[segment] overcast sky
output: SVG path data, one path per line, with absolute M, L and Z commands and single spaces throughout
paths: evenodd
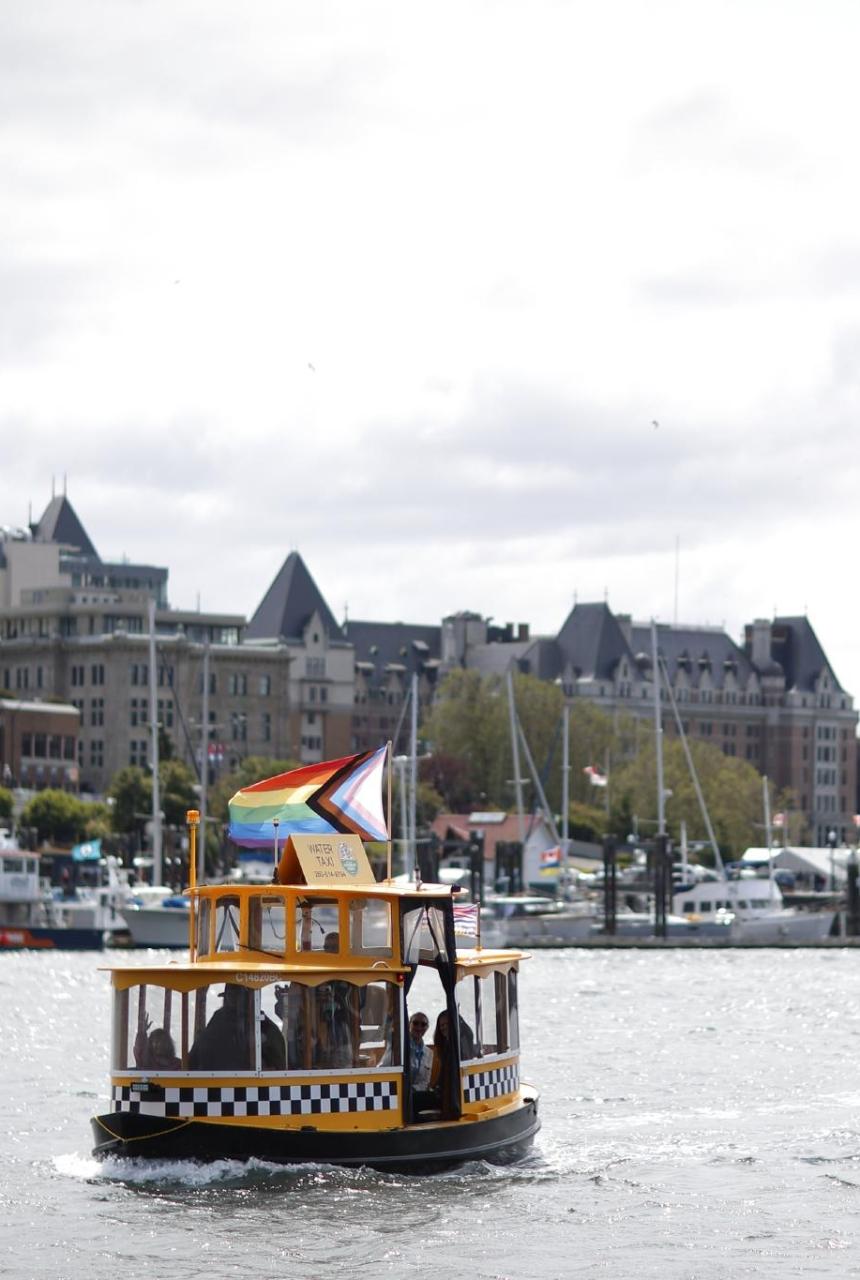
M 345 0 L 30 0 L 0 8 L 0 524 L 23 524 L 64 484 L 100 554 L 169 566 L 172 604 L 252 613 L 289 550 L 299 549 L 337 617 L 430 622 L 463 608 L 554 635 L 577 597 L 641 617 L 724 625 L 735 638 L 753 617 L 807 612 L 843 685 L 860 697 L 860 638 L 854 599 L 860 381 L 860 167 L 857 162 L 859 8 L 855 0 L 573 1 L 471 0 L 423 5 Z

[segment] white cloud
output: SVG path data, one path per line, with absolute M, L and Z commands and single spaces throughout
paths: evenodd
M 47 502 L 51 477 L 68 473 L 69 493 L 100 552 L 169 565 L 173 601 L 244 612 L 254 609 L 287 551 L 299 547 L 336 613 L 430 621 L 461 607 L 555 631 L 577 594 L 641 616 L 674 613 L 676 537 L 681 539 L 680 612 L 686 620 L 740 624 L 769 611 L 808 612 L 843 682 L 860 694 L 860 643 L 855 643 L 843 567 L 853 550 L 858 384 L 858 192 L 853 133 L 860 94 L 853 66 L 857 19 L 848 2 L 818 8 L 773 0 L 697 5 L 675 2 L 438 4 L 431 13 L 392 3 L 260 3 L 242 14 L 230 3 L 35 0 L 0 17 L 0 215 L 2 522 L 21 523 Z

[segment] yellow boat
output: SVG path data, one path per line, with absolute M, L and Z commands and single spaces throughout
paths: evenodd
M 190 962 L 112 968 L 111 1107 L 92 1119 L 96 1157 L 221 1159 L 252 1158 L 286 1164 L 308 1162 L 425 1171 L 474 1158 L 505 1163 L 527 1152 L 540 1126 L 537 1093 L 521 1081 L 517 980 L 522 951 L 482 949 L 479 938 L 467 949 L 457 949 L 456 892 L 444 885 L 376 881 L 358 834 L 289 837 L 270 885 L 196 885 L 191 878 Z M 410 1017 L 419 1007 L 436 1013 L 434 1042 L 419 1053 L 432 1056 L 432 1084 L 419 1077 Z M 192 869 L 196 863 L 197 813 L 189 813 Z

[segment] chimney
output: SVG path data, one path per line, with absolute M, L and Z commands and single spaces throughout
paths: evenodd
M 752 625 L 752 644 L 751 659 L 754 666 L 761 668 L 768 666 L 772 661 L 771 645 L 772 623 L 766 619 L 755 619 Z

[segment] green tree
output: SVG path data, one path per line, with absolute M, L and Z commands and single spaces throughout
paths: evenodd
M 717 747 L 693 741 L 690 750 L 714 833 L 722 855 L 727 858 L 737 857 L 749 846 L 759 843 L 762 808 L 761 777 L 750 764 L 735 757 L 725 756 Z M 680 840 L 680 822 L 686 823 L 688 840 L 706 840 L 707 832 L 681 742 L 667 737 L 663 743 L 664 775 L 667 829 L 672 839 Z M 653 741 L 641 747 L 637 756 L 615 771 L 612 784 L 616 804 L 625 805 L 630 813 L 637 816 L 641 836 L 652 835 L 656 829 L 656 761 Z
M 21 816 L 21 826 L 36 828 L 39 841 L 52 840 L 62 845 L 70 845 L 81 841 L 84 835 L 88 814 L 88 806 L 74 795 L 60 790 L 47 789 L 38 793 L 24 806 Z
M 112 811 L 112 823 L 115 831 L 122 833 L 130 833 L 140 830 L 147 817 L 151 812 L 152 802 L 151 782 L 144 770 L 137 766 L 127 766 L 119 771 L 111 781 L 108 791 L 108 797 L 113 800 Z
M 12 791 L 4 787 L 0 787 L 0 820 L 4 821 L 8 821 L 12 819 L 14 811 L 14 799 Z
M 195 776 L 190 767 L 178 760 L 172 759 L 159 763 L 160 805 L 166 823 L 171 826 L 185 827 L 187 810 L 200 808 Z M 147 779 L 147 783 L 151 794 L 151 779 Z

